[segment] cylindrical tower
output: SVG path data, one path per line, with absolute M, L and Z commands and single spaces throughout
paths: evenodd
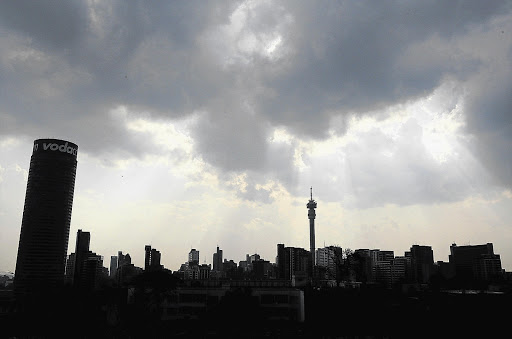
M 71 142 L 54 139 L 39 139 L 34 141 L 33 152 L 31 157 L 19 244 L 15 275 L 14 286 L 17 295 L 51 290 L 60 287 L 63 283 L 72 209 L 77 162 L 77 154 L 78 146 Z
M 312 186 L 310 189 L 310 199 L 308 203 L 307 204 L 308 212 L 308 216 L 310 224 L 310 250 L 312 263 L 311 266 L 311 271 L 312 271 L 315 264 L 315 233 L 314 224 L 316 215 L 315 210 L 317 206 L 317 202 L 313 200 L 312 195 Z

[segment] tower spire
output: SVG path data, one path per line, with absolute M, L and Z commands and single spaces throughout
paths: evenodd
M 314 276 L 313 275 L 313 271 L 315 264 L 315 228 L 314 230 L 315 222 L 315 216 L 316 218 L 315 208 L 317 207 L 317 203 L 313 200 L 312 193 L 312 185 L 310 188 L 310 199 L 308 203 L 307 204 L 308 212 L 308 216 L 310 227 L 310 246 L 311 266 L 310 277 Z

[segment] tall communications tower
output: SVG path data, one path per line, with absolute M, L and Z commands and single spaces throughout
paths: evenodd
M 310 199 L 308 203 L 307 204 L 308 212 L 308 216 L 310 224 L 310 250 L 312 262 L 311 267 L 312 270 L 315 264 L 315 233 L 314 224 L 316 215 L 315 210 L 317 206 L 317 202 L 313 200 L 312 193 L 312 186 L 310 189 Z

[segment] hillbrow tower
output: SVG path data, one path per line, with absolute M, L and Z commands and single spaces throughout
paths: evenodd
M 316 214 L 315 209 L 317 206 L 317 202 L 313 200 L 312 193 L 312 186 L 310 189 L 310 199 L 308 203 L 307 204 L 308 212 L 308 216 L 310 224 L 310 251 L 312 263 L 311 264 L 311 273 L 313 270 L 313 268 L 315 264 L 315 230 L 314 228 L 315 224 L 315 220 Z
M 14 283 L 15 293 L 20 296 L 40 291 L 46 291 L 61 287 L 63 283 L 72 209 L 77 162 L 77 145 L 67 141 L 55 139 L 39 139 L 34 141 L 33 152 L 31 158 L 20 236 Z

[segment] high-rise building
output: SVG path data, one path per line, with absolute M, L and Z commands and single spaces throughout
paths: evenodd
M 210 277 L 210 273 L 211 269 L 210 265 L 204 264 L 197 266 L 198 268 L 198 279 L 205 280 L 209 279 Z
M 213 270 L 216 271 L 222 271 L 223 255 L 223 251 L 217 246 L 216 254 L 215 252 L 213 255 Z
M 34 143 L 30 164 L 16 266 L 14 287 L 17 295 L 40 291 L 44 293 L 51 289 L 56 289 L 63 285 L 73 201 L 77 161 L 77 145 L 67 141 L 52 139 L 37 139 Z
M 315 218 L 316 216 L 315 209 L 317 205 L 316 201 L 313 200 L 312 195 L 312 188 L 311 186 L 310 193 L 311 196 L 309 201 L 307 204 L 308 211 L 308 215 L 310 226 L 310 250 L 311 262 L 311 266 L 315 265 L 315 227 Z M 314 270 L 311 270 L 311 274 L 312 272 Z
M 75 253 L 70 254 L 70 258 L 74 257 L 72 280 L 72 284 L 75 288 L 79 288 L 83 290 L 93 290 L 99 286 L 100 281 L 108 276 L 108 270 L 103 267 L 103 257 L 93 252 L 91 252 L 89 248 L 90 244 L 90 232 L 85 232 L 79 229 L 77 233 L 76 240 Z M 66 274 L 66 278 L 68 278 L 68 274 Z
M 75 262 L 76 258 L 75 257 L 75 253 L 71 253 L 68 257 L 66 262 L 65 277 L 65 284 L 68 285 L 72 285 L 74 276 L 75 268 Z
M 81 279 L 83 265 L 87 258 L 89 253 L 90 241 L 90 232 L 83 232 L 80 228 L 77 232 L 76 240 L 75 255 L 75 263 L 74 267 L 75 271 L 74 273 L 73 284 L 77 287 L 80 283 L 80 277 Z
M 372 269 L 373 263 L 372 257 L 374 257 L 374 250 L 366 249 L 356 249 L 354 252 L 352 257 L 355 259 L 356 272 L 355 277 L 356 281 L 360 281 L 365 282 L 373 281 L 373 276 Z
M 251 264 L 256 261 L 260 260 L 261 258 L 259 254 L 255 253 L 255 254 L 249 256 L 247 255 L 248 260 L 247 258 L 248 263 L 252 263 Z
M 410 250 L 411 260 L 412 275 L 415 282 L 424 284 L 429 282 L 430 278 L 433 274 L 434 262 L 433 255 L 433 251 L 431 246 L 427 246 L 413 245 Z
M 80 277 L 77 284 L 75 283 L 80 289 L 91 291 L 98 287 L 99 283 L 103 277 L 103 260 L 102 256 L 98 255 L 94 252 L 88 251 L 86 255 L 83 260 L 81 267 Z
M 494 254 L 492 242 L 487 244 L 477 245 L 458 246 L 455 244 L 451 244 L 450 249 L 449 262 L 454 265 L 456 277 L 459 279 L 467 281 L 476 280 L 488 280 L 492 277 L 495 278 L 501 274 L 501 261 L 499 255 Z
M 480 281 L 484 281 L 491 282 L 495 280 L 499 280 L 503 275 L 503 271 L 502 269 L 500 255 L 496 254 L 484 254 L 477 259 L 474 264 L 473 271 L 474 276 L 476 280 Z
M 123 266 L 126 265 L 131 264 L 131 256 L 127 253 L 125 256 L 122 251 L 118 251 L 118 257 L 117 255 L 118 260 L 117 263 L 117 267 L 118 269 Z
M 149 270 L 151 259 L 151 247 L 150 245 L 146 245 L 145 248 L 145 262 L 144 269 L 145 271 Z
M 117 261 L 116 280 L 119 285 L 124 286 L 132 281 L 135 277 L 143 272 L 143 269 L 138 267 L 131 263 L 131 257 L 129 253 L 125 254 L 124 255 L 122 251 L 118 251 Z
M 285 247 L 284 244 L 277 244 L 277 262 L 278 278 L 285 280 L 292 280 L 293 276 L 296 275 L 304 276 L 305 275 L 310 275 L 311 270 L 310 261 L 311 257 L 309 252 L 302 248 L 289 247 Z
M 341 272 L 339 272 L 343 258 L 342 257 L 342 251 L 341 247 L 335 246 L 327 246 L 329 247 L 319 248 L 316 252 L 316 265 L 319 267 L 324 267 L 323 271 L 326 274 L 320 278 L 328 279 L 336 279 Z
M 269 278 L 272 274 L 272 264 L 268 261 L 261 259 L 259 259 L 252 262 L 252 267 L 253 275 L 255 279 L 265 279 Z
M 189 253 L 188 260 L 189 263 L 195 262 L 197 265 L 199 262 L 199 251 L 193 248 Z
M 153 248 L 149 245 L 145 245 L 145 265 L 144 269 L 145 271 L 161 269 L 162 268 L 160 264 L 161 254 L 159 251 Z
M 118 259 L 117 256 L 111 256 L 110 267 L 110 277 L 115 277 L 117 270 Z
M 256 261 L 260 260 L 260 255 L 256 253 L 252 255 L 246 254 L 246 271 L 252 271 L 253 269 L 253 263 Z
M 160 263 L 161 259 L 161 255 L 160 251 L 156 250 L 157 249 L 152 248 L 151 253 L 151 261 L 150 266 L 155 269 L 155 268 L 157 269 L 161 268 L 161 264 Z

